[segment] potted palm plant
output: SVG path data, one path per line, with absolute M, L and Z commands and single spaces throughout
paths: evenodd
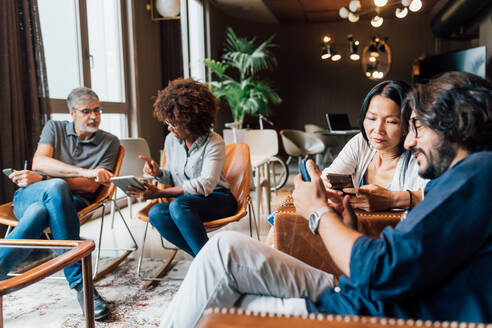
M 239 38 L 235 33 L 232 28 L 228 27 L 226 33 L 225 51 L 220 62 L 210 59 L 205 59 L 205 65 L 210 68 L 212 72 L 215 76 L 216 80 L 209 83 L 213 92 L 216 97 L 225 99 L 231 110 L 237 128 L 241 128 L 245 114 L 267 116 L 271 111 L 270 104 L 277 104 L 281 102 L 280 96 L 274 91 L 269 83 L 265 80 L 260 79 L 258 73 L 263 70 L 270 70 L 277 65 L 276 59 L 269 49 L 275 46 L 272 42 L 274 37 L 273 35 L 256 48 L 254 44 L 255 38 L 249 40 L 245 38 Z M 237 79 L 225 72 L 230 68 L 237 70 Z

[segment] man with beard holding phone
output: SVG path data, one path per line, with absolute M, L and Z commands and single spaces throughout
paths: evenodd
M 161 327 L 190 327 L 195 325 L 208 307 L 232 306 L 254 311 L 264 311 L 288 315 L 306 315 L 314 312 L 385 317 L 474 322 L 492 322 L 492 285 L 489 280 L 492 269 L 492 141 L 492 86 L 485 80 L 469 73 L 449 72 L 411 91 L 405 103 L 410 130 L 405 140 L 405 148 L 411 151 L 419 165 L 418 174 L 424 178 L 432 179 L 426 186 L 424 199 L 408 213 L 407 217 L 395 227 L 387 227 L 376 240 L 346 226 L 343 222 L 356 220 L 347 195 L 342 199 L 333 195 L 328 195 L 313 161 L 308 161 L 306 167 L 312 182 L 303 181 L 299 175 L 295 178 L 294 202 L 297 213 L 309 221 L 309 227 L 314 234 L 319 234 L 332 258 L 343 273 L 336 287 L 332 275 L 314 268 L 288 255 L 238 233 L 232 232 L 219 232 L 202 249 L 192 264 L 180 288 L 162 318 Z M 334 205 L 328 205 L 327 197 L 333 197 Z
M 38 239 L 44 230 L 49 227 L 55 240 L 78 240 L 80 228 L 77 212 L 91 203 L 100 185 L 109 183 L 118 156 L 120 143 L 117 137 L 99 129 L 102 110 L 97 94 L 89 88 L 77 88 L 72 90 L 67 99 L 68 108 L 73 121 L 48 121 L 44 127 L 33 159 L 32 170 L 13 171 L 8 177 L 21 188 L 15 192 L 13 208 L 14 213 L 19 220 L 18 224 L 6 238 L 13 239 Z M 11 248 L 0 248 L 0 280 L 15 266 L 26 257 L 28 253 Z M 78 300 L 83 310 L 83 296 L 81 262 L 77 262 L 63 269 L 70 287 L 76 291 Z M 110 313 L 108 305 L 94 288 L 94 310 L 96 319 L 102 319 Z

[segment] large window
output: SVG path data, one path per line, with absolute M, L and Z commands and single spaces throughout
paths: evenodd
M 127 123 L 128 99 L 126 90 L 127 82 L 125 71 L 125 58 L 124 31 L 121 26 L 124 19 L 124 13 L 121 0 L 38 0 L 42 33 L 43 37 L 51 105 L 54 119 L 65 119 L 67 111 L 65 100 L 70 91 L 74 88 L 82 86 L 90 87 L 99 95 L 104 111 L 102 118 L 102 128 L 120 137 L 127 137 L 128 133 Z
M 83 85 L 82 67 L 79 31 L 78 8 L 76 1 L 58 0 L 40 0 L 38 1 L 46 64 L 47 68 L 49 92 L 51 97 L 61 99 L 66 98 L 69 92 L 74 88 Z
M 207 33 L 208 33 L 208 8 L 209 4 L 207 0 L 181 0 L 181 26 L 183 33 L 182 38 L 185 77 L 189 76 L 199 81 L 206 82 L 206 73 L 205 66 L 203 62 L 206 57 L 210 57 Z

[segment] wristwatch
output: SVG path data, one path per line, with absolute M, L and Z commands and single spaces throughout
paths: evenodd
M 318 209 L 311 214 L 309 218 L 309 227 L 313 234 L 318 234 L 318 230 L 320 219 L 325 213 L 330 212 L 335 212 L 332 208 L 328 206 L 325 206 Z

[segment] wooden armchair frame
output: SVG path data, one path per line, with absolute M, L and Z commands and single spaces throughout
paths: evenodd
M 438 321 L 406 319 L 383 318 L 353 315 L 337 315 L 314 313 L 302 316 L 284 316 L 266 312 L 253 312 L 240 309 L 230 308 L 212 308 L 205 311 L 204 315 L 198 323 L 197 328 L 252 328 L 261 327 L 282 328 L 286 327 L 293 328 L 313 328 L 317 327 L 332 328 L 404 328 L 427 327 L 440 327 L 444 328 L 449 327 L 472 328 L 480 327 L 487 328 L 492 328 L 492 324 L 483 324 L 459 322 Z
M 52 248 L 70 249 L 55 258 L 54 258 L 14 277 L 6 280 L 0 281 L 0 327 L 3 327 L 3 296 L 16 291 L 33 284 L 57 272 L 79 260 L 82 260 L 82 271 L 84 299 L 86 326 L 90 328 L 95 327 L 94 316 L 93 289 L 91 274 L 92 267 L 91 264 L 91 254 L 94 249 L 94 242 L 86 240 L 84 241 L 78 240 L 74 241 L 66 240 L 44 240 L 0 239 L 0 247 L 39 248 Z

